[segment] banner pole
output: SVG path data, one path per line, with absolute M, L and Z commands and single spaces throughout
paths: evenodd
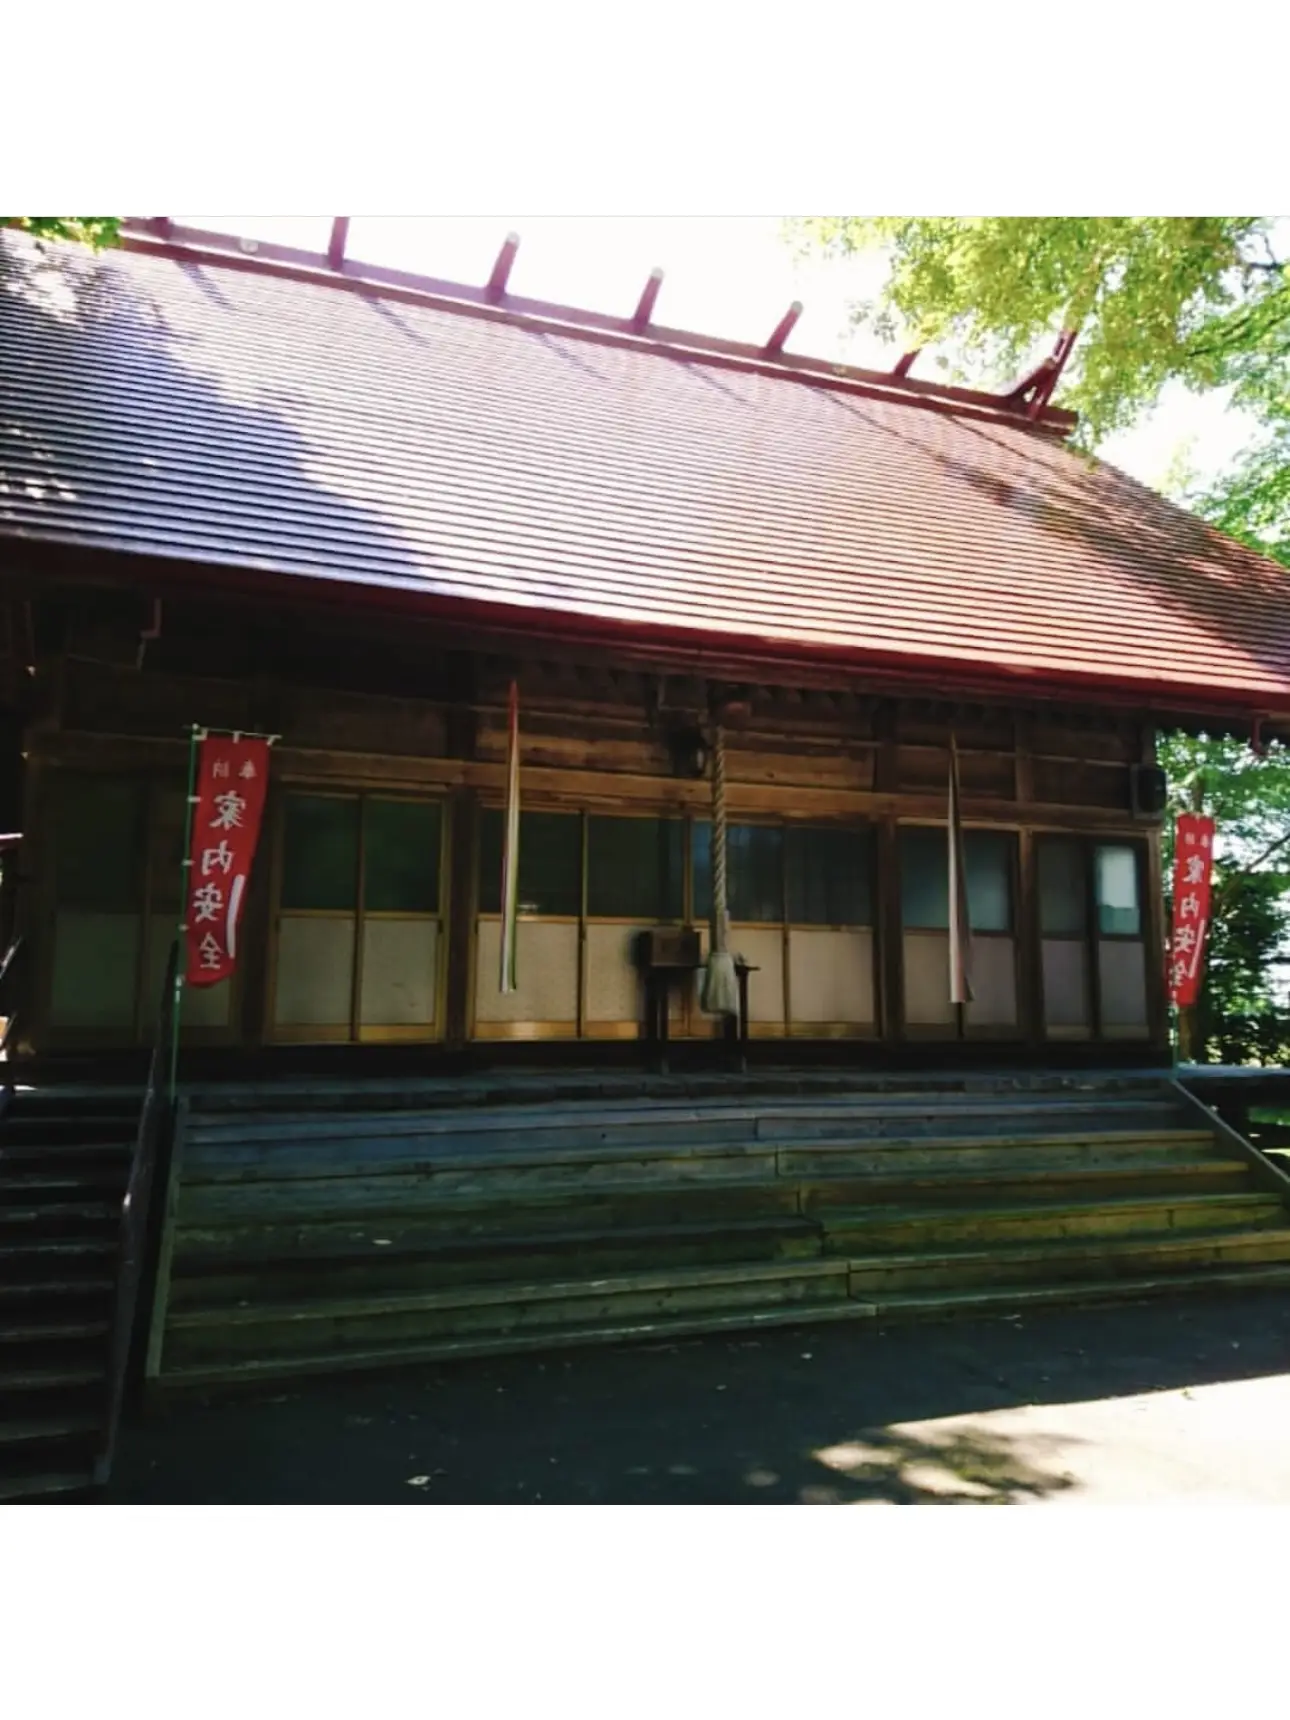
M 181 870 L 180 908 L 177 930 L 178 947 L 174 984 L 170 1057 L 169 1092 L 171 1106 L 175 1102 L 177 1087 L 177 1069 L 183 989 L 187 964 L 187 920 L 192 859 L 191 855 L 196 775 L 197 748 L 199 739 L 204 732 L 194 723 L 190 728 L 190 741 L 185 809 L 185 828 Z

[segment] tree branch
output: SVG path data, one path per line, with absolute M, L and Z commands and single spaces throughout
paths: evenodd
M 1261 311 L 1265 311 L 1268 303 L 1283 295 L 1270 293 L 1266 298 L 1241 310 L 1233 319 L 1226 330 L 1215 339 L 1203 345 L 1188 343 L 1183 348 L 1190 357 L 1201 357 L 1222 353 L 1243 338 L 1247 332 L 1250 321 Z M 1290 318 L 1290 292 L 1281 308 L 1267 316 L 1265 327 L 1272 328 Z

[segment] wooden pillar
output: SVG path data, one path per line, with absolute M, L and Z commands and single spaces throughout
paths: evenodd
M 898 789 L 897 708 L 894 701 L 882 701 L 875 713 L 875 735 L 877 739 L 874 783 L 877 794 L 890 799 L 876 826 L 877 872 L 877 900 L 874 918 L 878 953 L 878 1026 L 881 1039 L 890 1044 L 903 1039 L 903 937 L 900 905 L 898 835 L 893 802 Z
M 280 847 L 281 805 L 284 791 L 280 783 L 273 782 L 274 748 L 270 748 L 270 777 L 255 860 L 249 879 L 242 937 L 244 956 L 241 973 L 232 983 L 241 990 L 234 990 L 231 1025 L 235 1042 L 258 1048 L 272 1036 L 272 1001 L 269 996 L 270 977 L 277 964 L 269 959 L 276 946 L 274 915 Z
M 1016 921 L 1016 931 L 1019 962 L 1019 1023 L 1026 1046 L 1038 1050 L 1045 1042 L 1042 967 L 1042 940 L 1037 865 L 1037 847 L 1032 830 L 1023 827 L 1018 834 L 1018 856 L 1019 882 Z
M 470 1026 L 469 1005 L 474 944 L 473 932 L 476 902 L 476 860 L 479 822 L 479 798 L 473 791 L 460 789 L 453 793 L 449 804 L 450 832 L 447 913 L 445 1044 L 459 1050 L 467 1043 Z
M 475 959 L 475 929 L 477 902 L 477 860 L 481 805 L 476 790 L 456 788 L 448 799 L 449 837 L 445 935 L 446 939 L 445 1012 L 443 1040 L 446 1047 L 461 1050 L 469 1041 L 471 1022 L 472 969 Z M 480 695 L 481 664 L 471 655 L 456 662 L 452 681 L 444 687 L 449 696 L 444 720 L 447 756 L 468 761 L 476 757 L 478 732 L 477 707 Z
M 25 939 L 16 1003 L 22 1014 L 12 1048 L 40 1052 L 47 1048 L 53 966 L 55 913 L 55 846 L 52 829 L 52 797 L 46 744 L 61 731 L 66 679 L 65 659 L 61 656 L 39 660 L 29 697 L 27 719 L 22 730 L 22 844 L 13 859 L 17 869 L 13 907 L 15 931 Z

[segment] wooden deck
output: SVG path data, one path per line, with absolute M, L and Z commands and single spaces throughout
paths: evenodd
M 1159 1075 L 878 1078 L 810 1077 L 794 1072 L 780 1078 L 582 1077 L 390 1084 L 380 1095 L 339 1082 L 327 1092 L 211 1089 L 185 1096 L 150 1359 L 153 1389 L 214 1386 L 442 1358 L 813 1320 L 909 1318 L 977 1308 L 1142 1295 L 1192 1286 L 1290 1282 L 1290 1228 L 1282 1185 L 1257 1173 L 1202 1111 Z

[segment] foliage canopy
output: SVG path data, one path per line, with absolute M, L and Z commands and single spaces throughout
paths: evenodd
M 956 367 L 986 371 L 994 384 L 1015 378 L 1063 328 L 1079 328 L 1079 338 L 1063 379 L 1061 402 L 1077 411 L 1090 443 L 1130 423 L 1172 379 L 1199 390 L 1231 385 L 1235 400 L 1265 416 L 1274 403 L 1286 407 L 1286 372 L 1290 357 L 1290 283 L 1285 262 L 1274 250 L 1274 220 L 1258 216 L 1212 217 L 812 217 L 789 222 L 789 239 L 804 250 L 840 256 L 882 247 L 890 258 L 890 274 L 880 298 L 856 308 L 857 318 L 908 349 L 935 343 Z
M 14 226 L 41 238 L 65 239 L 83 243 L 98 249 L 114 243 L 118 235 L 121 217 L 61 217 L 57 216 L 37 217 L 0 217 L 0 226 L 7 225 Z

